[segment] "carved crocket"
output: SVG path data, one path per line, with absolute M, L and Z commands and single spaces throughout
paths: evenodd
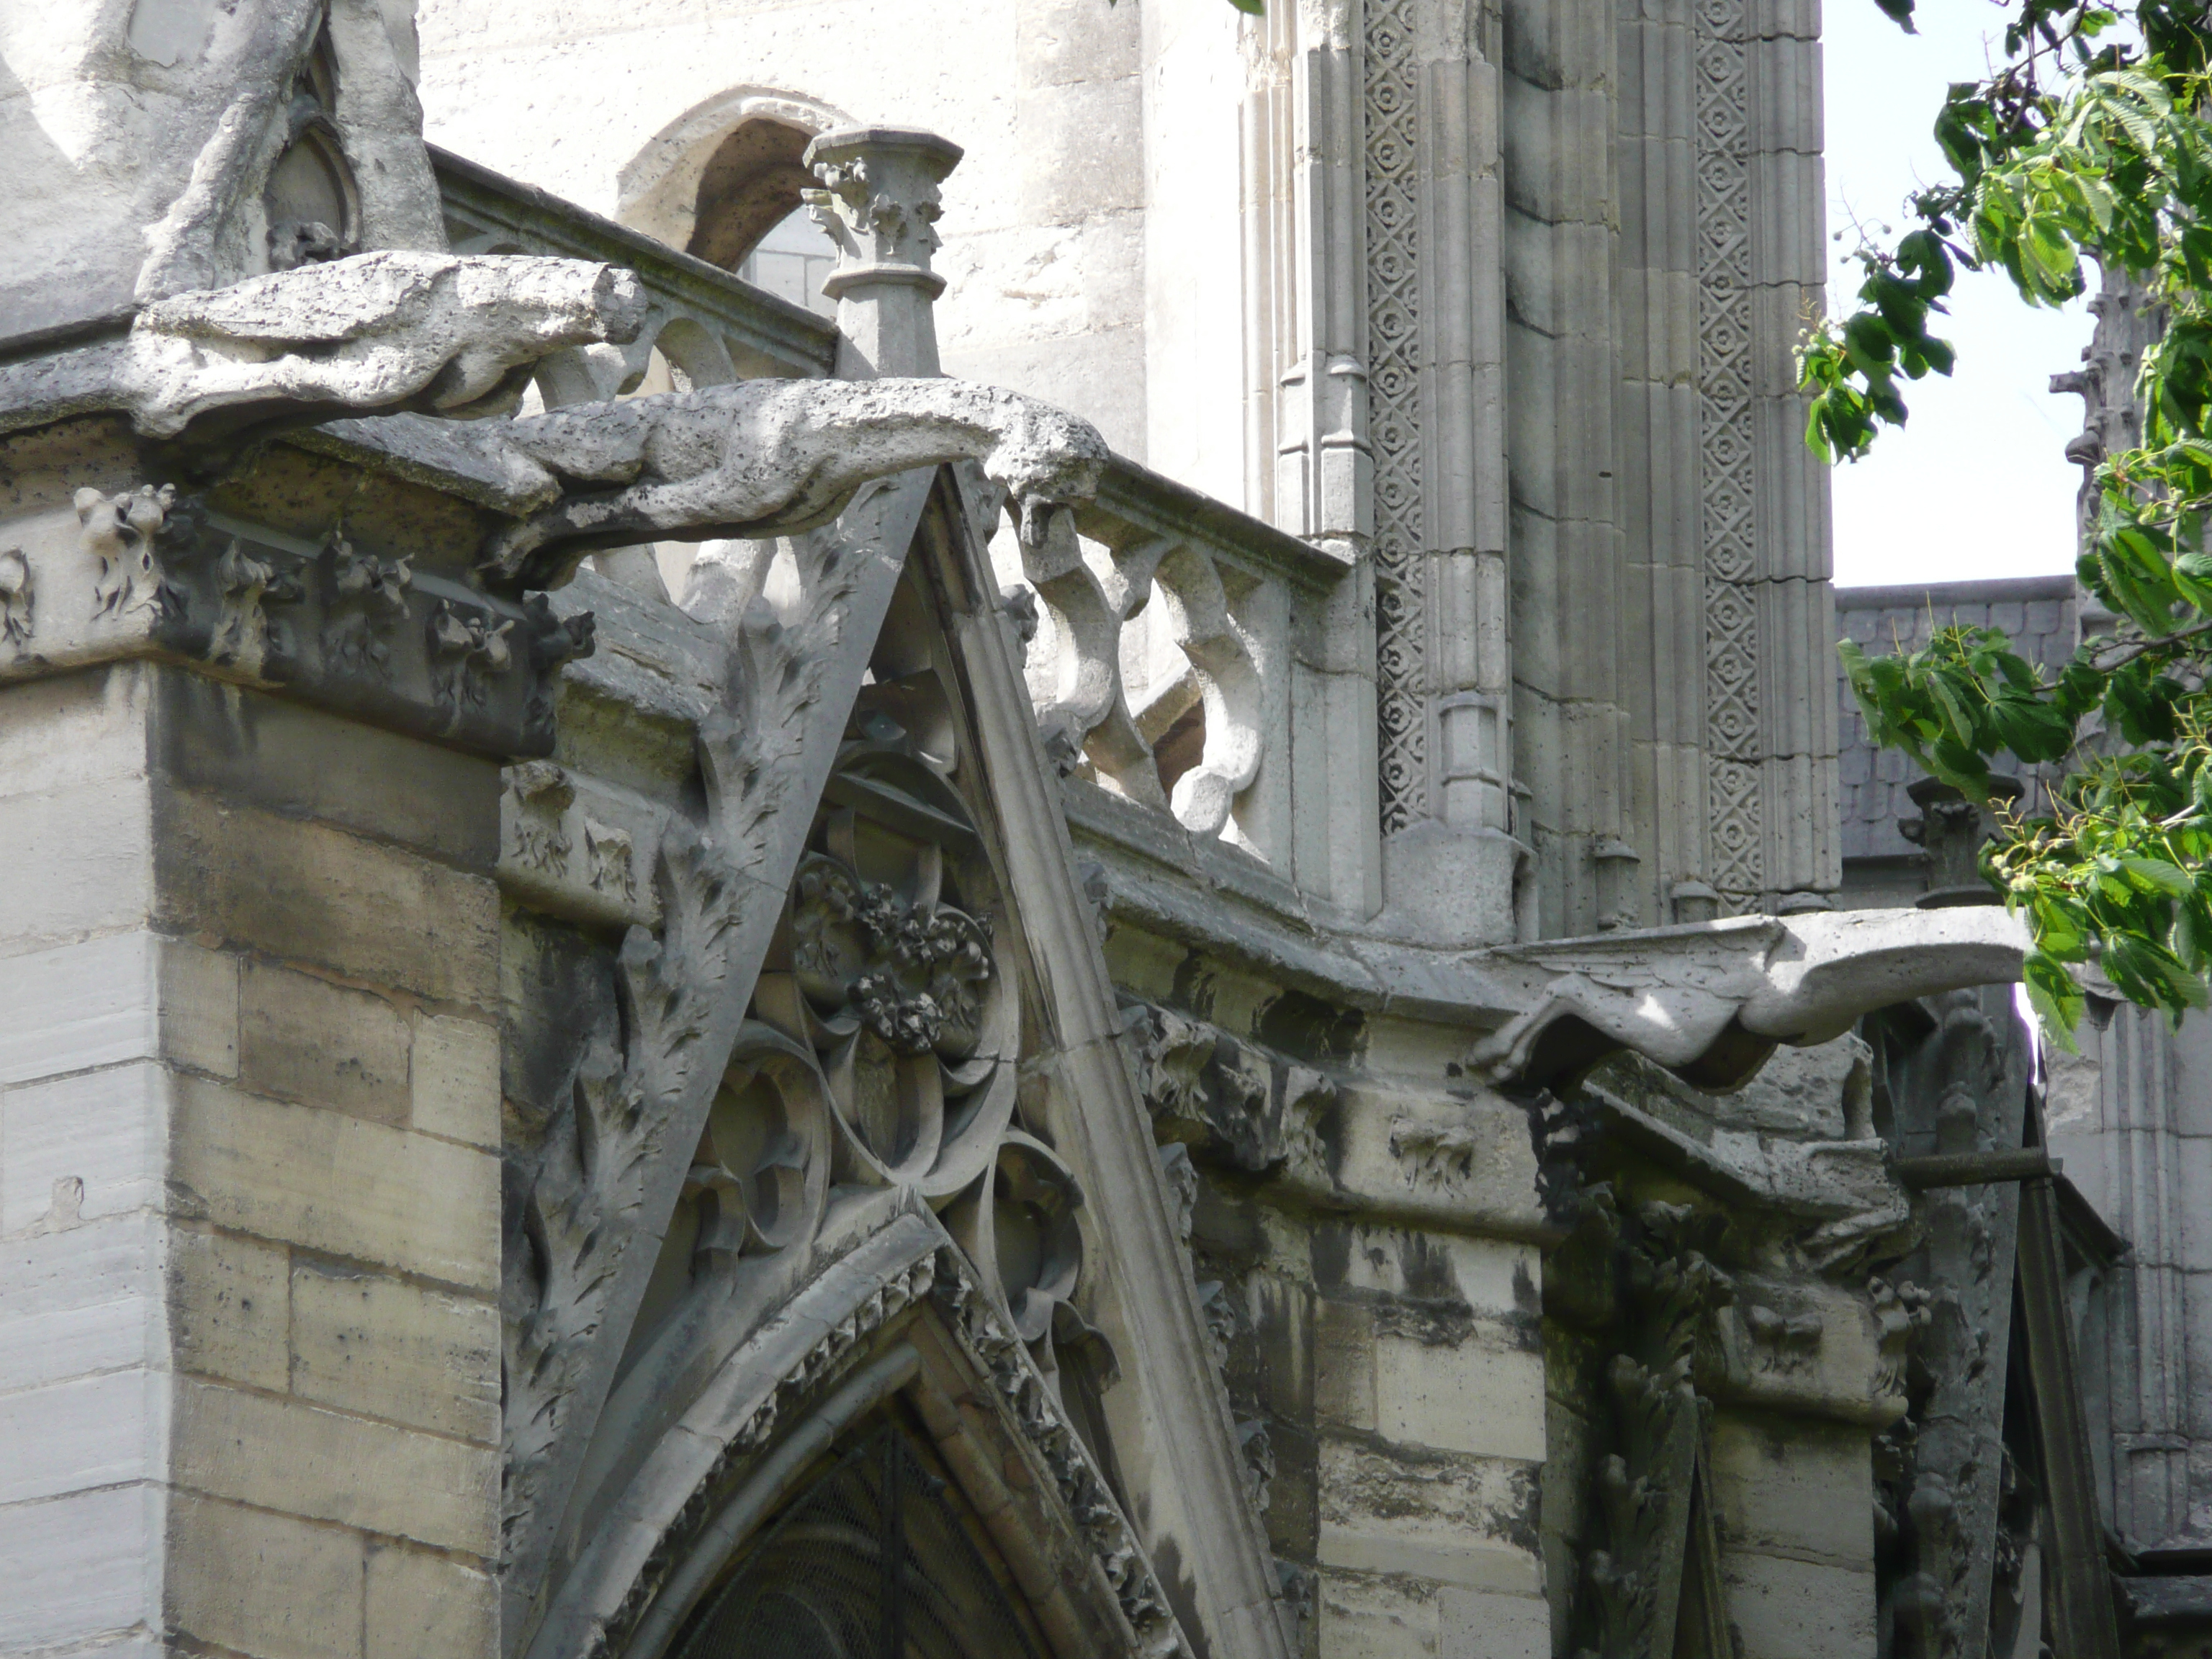
M 588 551 L 645 541 L 793 534 L 832 520 L 866 482 L 915 468 L 971 459 L 1022 504 L 1024 538 L 1040 538 L 1049 506 L 1090 496 L 1110 452 L 1093 427 L 1051 406 L 1008 391 L 945 379 L 884 379 L 865 382 L 755 380 L 571 407 L 502 424 L 496 434 L 508 452 L 540 468 L 563 489 L 561 500 L 494 536 L 482 564 L 491 577 L 536 587 L 558 585 Z

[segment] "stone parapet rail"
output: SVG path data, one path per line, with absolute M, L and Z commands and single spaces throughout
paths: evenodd
M 448 236 L 457 252 L 523 252 L 604 262 L 635 270 L 648 295 L 647 320 L 633 344 L 556 355 L 545 360 L 538 378 L 550 405 L 605 397 L 634 388 L 657 347 L 673 368 L 696 386 L 762 377 L 820 378 L 830 374 L 838 334 L 829 320 L 739 279 L 729 271 L 526 184 L 434 147 L 430 149 Z
M 1161 829 L 1228 845 L 1256 861 L 1260 883 L 1364 915 L 1380 888 L 1371 597 L 1351 560 L 1119 456 L 1106 467 L 1097 492 L 1038 546 L 1008 555 L 1043 612 L 1028 639 L 1026 675 L 1049 745 L 1071 775 L 1159 816 Z M 821 378 L 834 372 L 841 334 L 831 322 L 645 234 L 460 157 L 431 150 L 449 237 L 457 251 L 536 253 L 605 262 L 637 273 L 647 315 L 633 342 L 568 349 L 544 358 L 534 379 L 549 409 L 614 397 L 639 388 L 657 349 L 678 384 L 697 387 L 756 378 Z M 357 439 L 386 450 L 397 438 L 348 430 L 317 447 Z M 415 442 L 408 459 L 434 471 L 481 470 L 422 456 Z M 1018 586 L 1008 595 L 1023 612 L 1030 603 Z
M 1106 466 L 1094 500 L 1080 503 L 1040 544 L 1022 548 L 1022 574 L 1042 611 L 1027 643 L 1026 674 L 1049 748 L 1070 775 L 1168 818 L 1193 837 L 1238 847 L 1299 890 L 1325 896 L 1342 883 L 1343 854 L 1373 839 L 1376 764 L 1371 661 L 1362 666 L 1346 605 L 1358 610 L 1354 563 L 1119 456 Z M 1012 603 L 1026 609 L 1028 593 L 1015 588 Z

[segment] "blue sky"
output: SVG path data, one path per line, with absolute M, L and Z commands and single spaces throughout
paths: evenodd
M 2092 324 L 2079 303 L 2063 313 L 2029 311 L 1999 276 L 1964 276 L 1942 333 L 1957 345 L 1960 362 L 1951 380 L 1931 377 L 1905 392 L 1912 416 L 1905 429 L 1880 438 L 1870 458 L 1835 470 L 1835 580 L 1846 586 L 2044 574 L 2071 568 L 2076 469 L 2063 459 L 2063 445 L 2081 428 L 2079 398 L 2049 393 L 2049 375 L 2076 366 Z M 1868 0 L 1826 0 L 1826 167 L 1832 264 L 1831 309 L 1844 309 L 1856 289 L 1857 267 L 1848 261 L 1858 224 L 1902 227 L 1901 201 L 1918 184 L 1944 178 L 1940 152 L 1927 134 L 1948 82 L 1980 74 L 2004 14 L 1987 0 L 1918 0 L 1918 36 L 1905 36 Z

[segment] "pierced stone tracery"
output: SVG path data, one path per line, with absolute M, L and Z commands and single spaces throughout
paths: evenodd
M 1011 1118 L 1017 1035 L 1009 975 L 999 958 L 981 861 L 962 856 L 976 841 L 957 795 L 886 714 L 862 717 L 860 739 L 849 742 L 794 881 L 784 928 L 755 993 L 757 1012 L 815 1055 L 840 1126 L 836 1177 L 841 1184 L 917 1183 L 932 1196 L 952 1194 L 975 1180 Z

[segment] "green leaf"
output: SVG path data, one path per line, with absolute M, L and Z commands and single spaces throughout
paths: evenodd
M 2031 1002 L 2051 1040 L 2066 1052 L 2078 1052 L 2074 1035 L 2086 1011 L 2086 998 L 2065 967 L 2041 951 L 2029 952 L 2023 964 L 2023 977 Z
M 2195 890 L 2190 878 L 2181 870 L 2164 860 L 2142 857 L 2128 857 L 2121 860 L 2121 865 L 2136 884 L 2146 890 L 2157 891 L 2170 896 L 2188 897 Z

